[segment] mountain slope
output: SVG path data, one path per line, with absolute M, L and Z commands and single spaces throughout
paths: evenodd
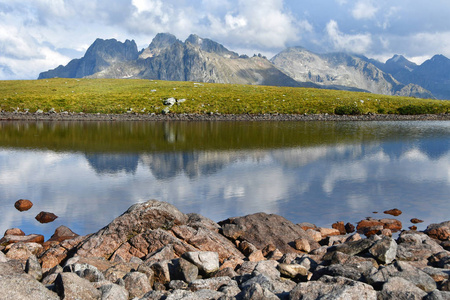
M 444 89 L 441 94 L 447 93 L 442 81 L 425 78 L 432 70 L 414 64 L 401 56 L 396 56 L 384 64 L 367 58 L 343 53 L 317 54 L 300 47 L 289 48 L 278 54 L 270 61 L 259 55 L 251 58 L 245 55 L 241 56 L 212 40 L 191 35 L 183 43 L 170 33 L 158 33 L 147 48 L 138 51 L 136 42 L 127 40 L 123 43 L 113 39 L 107 40 L 97 39 L 88 49 L 82 58 L 72 60 L 68 64 L 40 74 L 39 79 L 58 77 L 79 78 L 83 77 L 98 78 L 137 78 L 163 80 L 262 85 L 306 87 L 372 92 L 381 94 L 411 96 L 426 98 L 433 98 L 432 94 L 420 86 L 423 83 L 439 92 L 438 86 Z
M 382 71 L 367 59 L 343 53 L 317 54 L 300 47 L 292 47 L 281 52 L 271 59 L 272 63 L 291 77 L 298 81 L 309 81 L 324 86 L 333 86 L 337 85 L 362 89 L 374 93 L 392 95 L 405 95 L 432 98 L 432 94 L 418 86 L 412 85 L 408 86 L 396 80 L 392 75 Z
M 58 77 L 75 78 L 80 78 L 88 76 L 104 70 L 117 62 L 123 62 L 136 60 L 138 57 L 138 52 L 136 42 L 127 40 L 123 44 L 114 39 L 105 40 L 97 39 L 87 50 L 83 58 L 71 60 L 67 66 L 60 66 L 55 69 L 44 72 L 40 74 L 38 79 Z
M 435 55 L 430 59 L 426 61 L 421 65 L 417 67 L 411 72 L 406 74 L 401 75 L 400 80 L 404 82 L 420 85 L 425 88 L 431 91 L 436 98 L 441 99 L 450 99 L 450 59 L 449 59 L 442 55 Z

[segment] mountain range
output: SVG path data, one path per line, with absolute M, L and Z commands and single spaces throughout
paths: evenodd
M 450 99 L 450 60 L 442 55 L 436 55 L 419 66 L 400 55 L 396 55 L 384 63 L 362 56 L 339 52 L 322 54 L 314 53 L 301 47 L 288 48 L 277 54 L 270 60 L 260 54 L 251 57 L 231 51 L 215 41 L 192 34 L 183 43 L 170 33 L 158 33 L 148 47 L 139 51 L 135 42 L 128 40 L 122 43 L 114 39 L 97 39 L 88 49 L 82 58 L 74 59 L 64 66 L 40 73 L 39 79 L 59 77 L 68 78 L 135 78 L 180 81 L 190 81 L 224 83 L 279 86 L 308 87 L 369 92 L 379 94 L 409 96 L 425 98 Z

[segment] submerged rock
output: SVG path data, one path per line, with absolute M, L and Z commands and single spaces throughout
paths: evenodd
M 21 200 L 17 200 L 14 205 L 16 209 L 22 212 L 22 211 L 26 211 L 30 209 L 33 205 L 33 204 L 30 200 L 24 199 L 19 199 Z
M 392 209 L 384 211 L 385 214 L 393 215 L 394 216 L 398 216 L 402 214 L 402 211 L 396 208 Z
M 48 223 L 52 222 L 57 218 L 59 217 L 54 214 L 49 212 L 47 212 L 42 211 L 34 218 L 41 223 Z

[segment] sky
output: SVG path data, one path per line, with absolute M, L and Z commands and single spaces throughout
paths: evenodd
M 66 64 L 72 59 L 82 57 L 89 46 L 98 38 L 108 39 L 113 38 L 123 42 L 127 39 L 135 40 L 140 49 L 147 47 L 156 34 L 162 32 L 172 33 L 183 42 L 191 33 L 217 41 L 233 51 L 249 55 L 260 53 L 270 58 L 288 46 L 301 46 L 318 53 L 338 51 L 361 54 L 384 62 L 395 54 L 400 54 L 417 63 L 421 63 L 436 54 L 442 54 L 450 58 L 450 1 L 444 0 L 276 0 L 98 0 L 0 0 L 0 80 L 11 79 L 36 79 L 41 72 Z

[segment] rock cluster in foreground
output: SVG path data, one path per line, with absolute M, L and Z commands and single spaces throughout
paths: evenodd
M 87 236 L 78 236 L 66 227 L 60 226 L 50 240 L 44 242 L 41 235 L 27 235 L 18 229 L 9 229 L 0 241 L 0 299 L 258 299 L 450 299 L 450 221 L 430 225 L 424 232 L 402 231 L 396 240 L 389 236 L 402 225 L 395 219 L 367 220 L 358 224 L 358 233 L 346 233 L 353 231 L 351 224 L 336 223 L 335 228 L 318 228 L 312 224 L 294 224 L 280 216 L 261 213 L 230 219 L 217 223 L 197 214 L 185 214 L 166 202 L 153 200 L 131 206 L 127 211 L 98 232 Z

